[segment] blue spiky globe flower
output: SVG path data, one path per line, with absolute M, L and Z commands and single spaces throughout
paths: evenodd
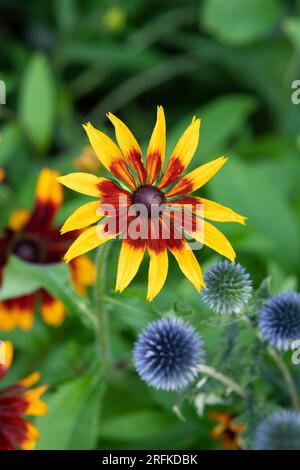
M 282 410 L 274 413 L 259 424 L 255 432 L 253 442 L 253 446 L 255 450 L 300 450 L 300 413 L 295 411 Z
M 202 339 L 193 326 L 178 318 L 174 317 L 167 317 L 151 323 L 150 323 L 139 336 L 135 345 L 134 352 L 134 361 L 136 369 L 141 378 L 149 385 L 156 389 L 167 390 L 176 390 L 185 387 L 193 381 L 197 374 L 197 366 L 203 359 L 204 352 Z
M 271 297 L 267 302 L 261 312 L 259 318 L 259 327 L 264 338 L 278 350 L 288 350 L 295 339 L 300 339 L 300 294 L 293 292 L 284 292 Z
M 215 263 L 207 270 L 204 277 L 206 287 L 202 292 L 203 298 L 206 304 L 214 311 L 221 314 L 230 313 L 240 313 L 241 311 L 248 302 L 252 293 L 252 282 L 249 275 L 244 268 L 239 264 L 232 263 L 226 260 Z

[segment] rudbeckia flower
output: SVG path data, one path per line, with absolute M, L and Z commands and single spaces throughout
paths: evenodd
M 40 400 L 40 396 L 47 390 L 47 385 L 42 385 L 34 388 L 30 388 L 40 380 L 40 375 L 37 371 L 13 385 L 0 390 L 0 450 L 11 450 L 18 449 L 29 450 L 34 449 L 36 442 L 39 437 L 39 433 L 37 429 L 27 418 L 27 416 L 39 416 L 44 415 L 47 411 L 47 406 L 44 402 Z M 11 365 L 13 354 L 13 346 L 9 341 L 0 343 L 0 381 L 4 378 Z
M 236 414 L 224 411 L 216 411 L 209 414 L 210 418 L 218 423 L 212 428 L 210 434 L 211 438 L 216 440 L 220 440 L 221 444 L 221 448 L 225 450 L 241 450 L 241 436 L 246 427 L 244 423 L 235 423 Z
M 4 273 L 3 269 L 12 254 L 27 262 L 45 265 L 61 261 L 66 249 L 79 233 L 61 237 L 60 228 L 53 225 L 54 219 L 62 203 L 62 193 L 61 186 L 56 180 L 58 173 L 48 169 L 42 169 L 37 183 L 35 204 L 32 211 L 24 210 L 18 210 L 12 213 L 8 227 L 4 229 L 4 233 L 0 240 L 0 284 Z M 32 326 L 34 309 L 37 302 L 40 303 L 42 316 L 45 322 L 52 325 L 59 325 L 64 320 L 65 308 L 61 301 L 53 297 L 44 289 L 39 289 L 38 291 L 15 298 L 0 301 L 0 330 L 10 330 L 17 326 L 27 331 Z M 86 286 L 91 285 L 94 280 L 94 266 L 87 256 L 80 256 L 70 264 L 70 272 L 72 280 L 78 292 L 84 295 Z
M 5 178 L 5 172 L 0 166 L 0 184 Z
M 96 201 L 87 203 L 78 209 L 68 218 L 63 227 L 63 233 L 74 230 L 82 229 L 99 222 L 84 231 L 71 246 L 65 256 L 66 263 L 117 236 L 121 236 L 123 240 L 118 263 L 116 290 L 120 292 L 126 288 L 137 273 L 147 248 L 150 258 L 148 289 L 147 299 L 151 300 L 159 293 L 165 282 L 168 270 L 168 250 L 174 255 L 183 273 L 194 285 L 199 292 L 204 283 L 200 267 L 187 240 L 191 235 L 197 242 L 208 246 L 232 261 L 235 259 L 235 253 L 230 243 L 224 235 L 210 223 L 203 220 L 203 216 L 208 219 L 220 222 L 233 222 L 245 223 L 245 219 L 230 209 L 212 201 L 199 197 L 192 197 L 187 195 L 199 189 L 217 173 L 227 160 L 224 156 L 202 165 L 182 177 L 198 146 L 200 120 L 194 118 L 179 140 L 170 157 L 164 172 L 162 172 L 165 157 L 166 129 L 163 107 L 159 106 L 157 110 L 157 120 L 150 140 L 144 165 L 140 146 L 127 126 L 110 112 L 107 117 L 114 125 L 118 147 L 111 139 L 88 123 L 84 127 L 91 145 L 103 166 L 109 171 L 114 179 L 103 178 L 87 173 L 74 173 L 58 178 L 60 182 L 69 188 L 84 194 L 95 197 Z M 176 215 L 179 210 L 186 213 L 187 222 L 183 225 Z M 137 205 L 147 208 L 147 215 L 141 214 L 135 209 Z M 136 227 L 136 232 L 132 235 L 132 227 Z M 199 224 L 199 219 L 201 228 L 195 231 Z M 108 207 L 115 210 L 109 212 Z

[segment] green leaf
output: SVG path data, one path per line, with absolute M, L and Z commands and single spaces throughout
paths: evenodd
M 248 217 L 247 225 L 268 238 L 271 250 L 278 260 L 287 268 L 289 272 L 299 264 L 299 239 L 297 222 L 294 213 L 285 199 L 277 190 L 267 176 L 257 167 L 250 166 L 244 163 L 239 162 L 237 158 L 231 158 L 220 174 L 211 180 L 207 186 L 212 198 L 222 204 L 228 205 L 235 210 Z M 240 230 L 247 230 L 247 227 Z
M 162 432 L 168 428 L 172 424 L 173 419 L 161 412 L 152 410 L 141 410 L 136 412 L 114 417 L 102 423 L 100 433 L 100 437 L 115 441 L 117 440 L 124 441 L 133 441 L 147 439 L 154 436 L 158 433 Z
M 60 386 L 56 392 L 52 394 L 48 401 L 48 414 L 37 419 L 37 426 L 40 432 L 40 437 L 37 448 L 41 450 L 93 449 L 96 444 L 98 425 L 102 399 L 105 388 L 99 372 L 96 376 L 92 374 L 88 374 Z
M 43 287 L 54 296 L 59 299 L 70 309 L 74 309 L 78 303 L 83 304 L 86 300 L 75 291 L 71 278 L 69 267 L 64 263 L 57 263 L 46 265 L 40 265 L 25 262 L 16 257 L 10 257 L 10 266 L 14 274 L 24 277 L 24 276 L 38 288 Z
M 0 166 L 6 165 L 9 160 L 13 158 L 16 152 L 22 141 L 20 129 L 17 127 L 15 123 L 11 123 L 13 124 L 9 124 L 2 128 L 1 132 L 0 159 Z
M 206 0 L 202 10 L 202 16 L 201 21 L 204 28 L 209 31 L 222 41 L 235 45 L 244 45 L 260 39 L 267 35 L 278 22 L 281 14 L 281 6 L 278 0 Z
M 38 150 L 42 151 L 47 149 L 51 141 L 54 123 L 55 111 L 55 86 L 50 66 L 47 57 L 38 53 L 31 58 L 25 73 L 21 86 L 21 90 L 19 106 L 19 115 L 21 123 L 29 138 Z
M 23 295 L 30 294 L 38 290 L 41 285 L 40 281 L 29 276 L 25 273 L 18 270 L 18 263 L 15 263 L 16 258 L 11 257 L 8 263 L 5 268 L 4 272 L 4 276 L 3 283 L 0 289 L 0 300 L 6 300 L 11 298 L 18 297 Z
M 204 106 L 199 109 L 195 110 L 195 114 L 202 119 L 200 135 L 199 147 L 194 158 L 189 166 L 189 170 L 201 164 L 199 155 L 204 155 L 206 159 L 215 156 L 218 151 L 223 150 L 228 142 L 232 137 L 237 136 L 245 124 L 250 115 L 256 110 L 257 104 L 256 99 L 250 96 L 239 94 L 232 94 L 217 99 Z M 190 118 L 181 120 L 177 126 L 169 133 L 167 142 L 168 148 L 168 154 L 170 154 L 185 128 L 191 120 Z
M 285 20 L 283 24 L 283 28 L 287 36 L 295 47 L 299 50 L 300 50 L 300 18 L 289 18 Z

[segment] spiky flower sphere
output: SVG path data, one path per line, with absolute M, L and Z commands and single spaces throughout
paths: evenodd
M 261 422 L 257 428 L 254 437 L 253 444 L 254 450 L 300 450 L 300 412 L 282 410 L 284 411 L 277 411 L 265 420 Z
M 212 265 L 206 272 L 204 277 L 206 288 L 202 290 L 204 302 L 214 311 L 221 314 L 229 313 L 239 313 L 247 303 L 249 301 L 252 291 L 252 282 L 249 275 L 244 268 L 239 264 L 232 263 L 227 260 L 224 260 Z
M 134 360 L 136 369 L 141 378 L 149 385 L 157 389 L 168 390 L 176 390 L 184 387 L 193 381 L 197 374 L 197 364 L 203 361 L 202 357 L 204 353 L 202 340 L 194 327 L 178 318 L 172 317 L 167 317 L 154 322 L 150 323 L 140 335 L 135 345 L 134 354 Z
M 265 339 L 278 350 L 288 350 L 295 339 L 300 339 L 300 294 L 293 292 L 284 292 L 271 297 L 262 310 L 259 319 L 259 327 Z

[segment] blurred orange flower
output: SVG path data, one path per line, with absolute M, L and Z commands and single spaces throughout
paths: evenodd
M 218 423 L 212 429 L 210 435 L 212 439 L 221 440 L 221 449 L 232 450 L 241 450 L 241 435 L 247 426 L 243 423 L 237 423 L 234 421 L 237 415 L 233 413 L 224 411 L 225 412 L 216 411 L 209 414 L 210 418 Z
M 35 204 L 32 211 L 21 209 L 12 213 L 8 226 L 4 230 L 3 237 L 0 236 L 0 286 L 3 275 L 3 268 L 12 254 L 27 262 L 45 265 L 61 261 L 66 249 L 77 235 L 60 235 L 60 228 L 52 224 L 63 200 L 61 185 L 56 180 L 58 173 L 49 169 L 42 169 L 37 183 Z M 65 311 L 64 305 L 60 300 L 56 299 L 45 289 L 39 289 L 38 291 L 15 298 L 0 301 L 0 329 L 7 331 L 17 327 L 27 330 L 32 327 L 34 309 L 37 299 L 41 304 L 41 313 L 45 322 L 52 325 L 60 325 L 64 319 Z M 85 288 L 93 283 L 95 275 L 94 265 L 88 257 L 80 256 L 70 266 L 70 274 L 75 287 L 79 293 L 84 294 Z
M 27 420 L 26 416 L 39 416 L 44 415 L 47 411 L 47 406 L 44 402 L 40 400 L 40 396 L 47 390 L 47 385 L 42 385 L 34 388 L 30 388 L 40 380 L 40 375 L 37 371 L 13 385 L 0 390 L 0 450 L 7 450 L 22 449 L 29 450 L 34 449 L 36 442 L 39 437 L 38 429 L 29 421 Z M 4 342 L 0 342 L 0 381 L 5 376 L 11 365 L 13 357 L 13 346 L 11 342 L 8 341 Z

